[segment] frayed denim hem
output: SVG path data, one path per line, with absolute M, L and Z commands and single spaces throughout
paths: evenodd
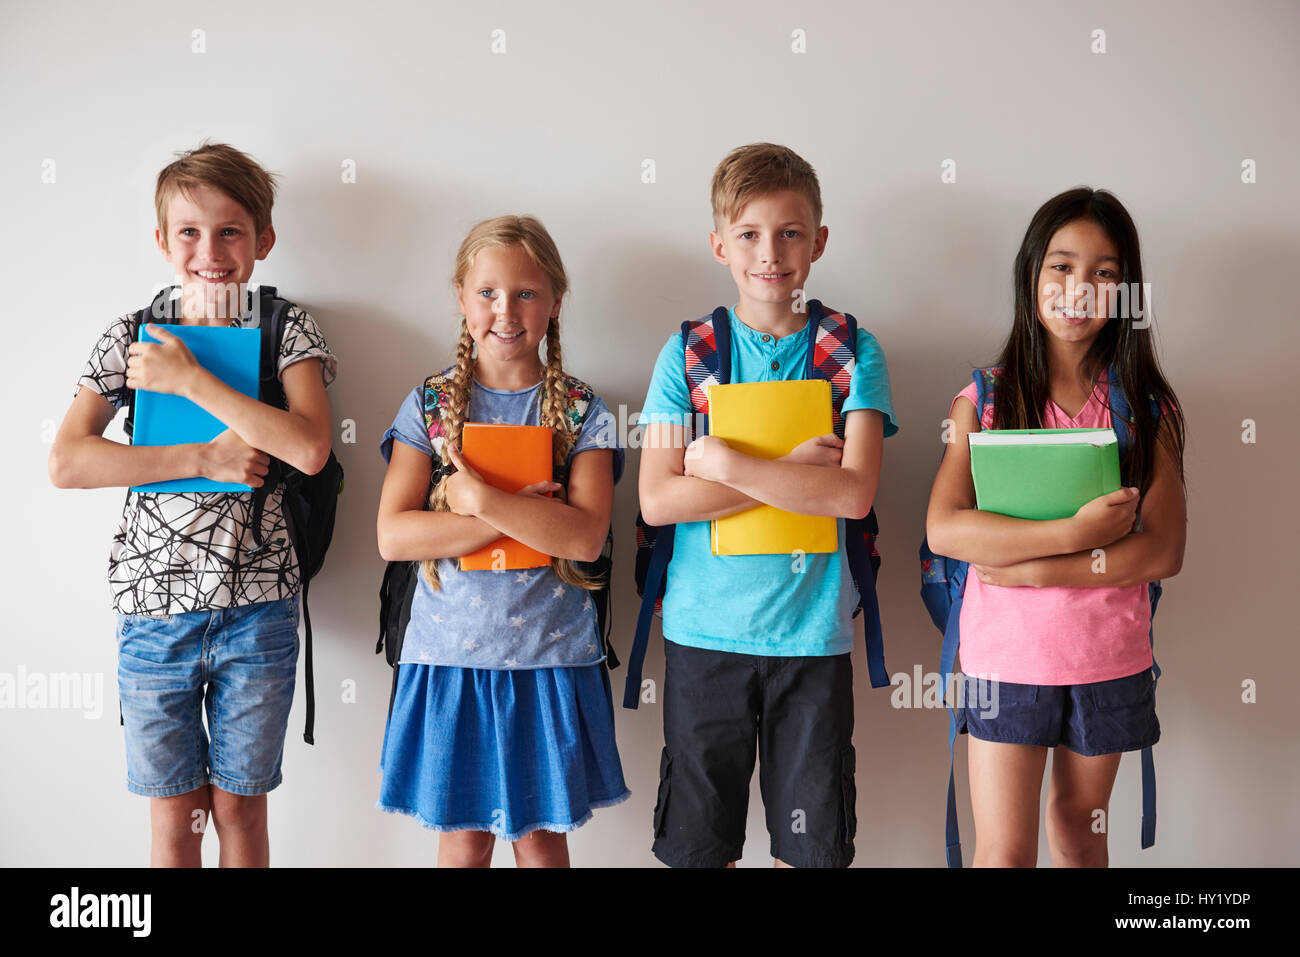
M 391 814 L 397 814 L 414 818 L 424 828 L 442 833 L 470 830 L 485 831 L 493 834 L 500 839 L 510 842 L 517 841 L 534 831 L 544 830 L 556 833 L 566 833 L 575 830 L 588 822 L 592 818 L 594 810 L 616 805 L 625 801 L 631 796 L 631 791 L 626 788 L 622 794 L 614 798 L 588 802 L 588 810 L 579 820 L 569 823 L 541 822 L 528 825 L 512 833 L 506 833 L 500 828 L 491 824 L 471 823 L 450 825 L 431 822 L 417 811 L 408 808 L 389 806 L 377 801 L 375 808 Z

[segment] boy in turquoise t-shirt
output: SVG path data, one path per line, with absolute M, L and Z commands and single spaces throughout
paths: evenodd
M 829 435 L 810 440 L 774 462 L 737 453 L 718 437 L 704 435 L 685 446 L 683 423 L 691 413 L 682 338 L 674 333 L 658 357 L 640 421 L 647 425 L 639 481 L 642 514 L 648 525 L 677 525 L 663 606 L 666 665 L 663 692 L 665 740 L 654 826 L 656 856 L 670 866 L 718 867 L 732 865 L 742 854 L 750 782 L 757 750 L 771 852 L 778 866 L 847 866 L 854 857 L 855 805 L 851 653 L 857 597 L 845 550 L 845 518 L 862 518 L 871 509 L 879 479 L 883 439 L 897 430 L 884 354 L 873 336 L 859 327 L 849 391 L 843 405 L 845 439 Z M 802 378 L 808 354 L 804 285 L 827 240 L 818 182 L 812 167 L 790 149 L 771 144 L 754 144 L 736 149 L 721 162 L 713 177 L 713 257 L 731 270 L 739 300 L 729 313 L 731 382 L 760 382 Z M 710 544 L 710 520 L 746 510 L 759 502 L 797 513 L 837 516 L 839 551 L 830 554 L 714 556 Z

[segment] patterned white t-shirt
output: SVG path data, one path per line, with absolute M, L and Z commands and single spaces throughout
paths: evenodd
M 265 499 L 261 525 L 264 546 L 258 550 L 251 531 L 252 492 L 162 493 L 128 491 L 122 515 L 110 552 L 108 580 L 116 613 L 158 616 L 245 605 L 290 597 L 300 590 L 300 575 L 281 508 L 282 487 L 278 485 Z M 114 319 L 95 345 L 78 384 L 102 396 L 120 411 L 127 403 L 125 370 L 133 316 L 129 314 Z M 293 305 L 287 310 L 277 369 L 282 380 L 284 368 L 305 358 L 319 358 L 326 387 L 337 377 L 337 362 L 312 316 Z M 251 317 L 230 321 L 231 326 L 252 325 Z

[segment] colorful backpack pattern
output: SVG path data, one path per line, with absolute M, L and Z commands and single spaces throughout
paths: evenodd
M 455 470 L 449 460 L 443 456 L 443 445 L 446 433 L 442 422 L 443 412 L 451 403 L 449 388 L 454 372 L 454 366 L 426 378 L 424 386 L 424 418 L 426 429 L 439 464 L 431 476 L 430 490 L 446 475 Z M 581 429 L 595 394 L 588 385 L 565 373 L 562 377 L 566 391 L 567 403 L 565 412 L 566 424 L 575 440 Z M 556 481 L 567 485 L 568 463 L 555 463 Z

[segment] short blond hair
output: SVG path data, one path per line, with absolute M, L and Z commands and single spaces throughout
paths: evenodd
M 155 196 L 158 224 L 165 241 L 168 234 L 167 207 L 176 192 L 186 193 L 195 186 L 206 185 L 222 192 L 240 204 L 252 217 L 257 238 L 270 226 L 277 178 L 248 155 L 226 144 L 204 142 L 194 150 L 177 152 L 177 159 L 162 169 L 158 175 Z
M 823 212 L 819 183 L 815 171 L 811 165 L 790 148 L 771 143 L 754 143 L 734 149 L 720 162 L 713 176 L 711 194 L 714 222 L 734 221 L 749 202 L 761 196 L 784 190 L 792 190 L 802 194 L 810 201 L 816 226 L 820 226 Z

